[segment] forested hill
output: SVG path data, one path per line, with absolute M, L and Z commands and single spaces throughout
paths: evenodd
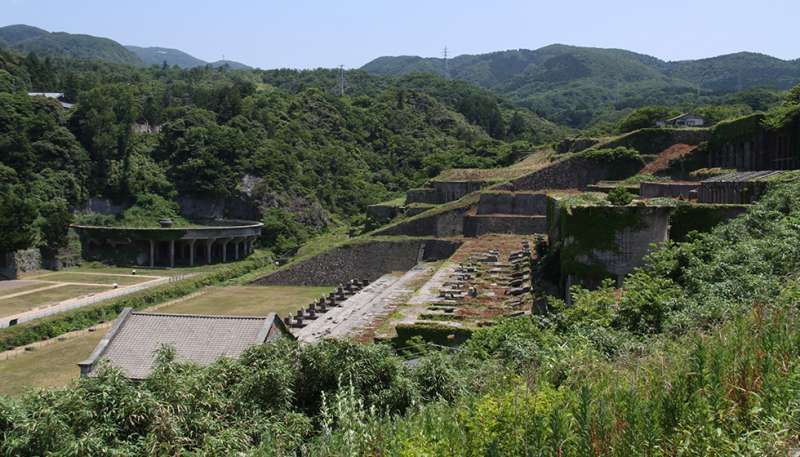
M 144 65 L 140 58 L 120 44 L 110 39 L 88 35 L 59 32 L 51 32 L 27 25 L 12 25 L 0 28 L 0 47 L 6 47 L 22 53 L 28 53 L 33 52 L 41 56 L 62 57 L 67 57 L 79 59 L 98 60 L 114 63 L 130 65 Z
M 180 50 L 160 47 L 142 47 L 129 45 L 124 47 L 136 55 L 147 65 L 162 65 L 165 61 L 169 66 L 176 65 L 182 68 L 191 68 L 206 65 L 206 62 Z
M 235 61 L 227 60 L 220 60 L 213 62 L 207 62 L 180 50 L 160 47 L 143 47 L 128 45 L 125 48 L 137 55 L 147 66 L 154 65 L 162 66 L 165 62 L 169 67 L 175 65 L 181 68 L 185 69 L 209 65 L 214 68 L 226 66 L 231 69 L 237 70 L 250 69 L 251 67 Z
M 611 113 L 648 105 L 682 105 L 713 102 L 719 94 L 760 87 L 785 90 L 800 82 L 800 61 L 785 61 L 762 54 L 742 53 L 690 61 L 666 62 L 654 57 L 623 50 L 553 45 L 534 50 L 512 50 L 479 55 L 463 55 L 448 60 L 449 76 L 479 85 L 533 110 L 548 119 L 575 127 L 584 127 L 607 117 Z M 375 75 L 400 75 L 421 72 L 445 75 L 443 59 L 401 56 L 377 58 L 361 68 Z
M 51 32 L 35 27 L 21 24 L 0 27 L 0 49 L 4 48 L 25 54 L 32 52 L 42 57 L 61 58 L 72 58 L 86 60 L 98 60 L 110 63 L 137 66 L 162 65 L 165 61 L 169 67 L 175 65 L 181 68 L 190 68 L 208 65 L 215 68 L 225 66 L 231 69 L 250 69 L 248 65 L 228 60 L 221 60 L 213 62 L 206 62 L 180 50 L 160 47 L 124 46 L 112 39 L 82 34 L 73 34 L 61 32 Z
M 138 226 L 156 222 L 161 215 L 177 213 L 177 196 L 216 200 L 248 198 L 269 228 L 266 246 L 286 251 L 336 220 L 360 224 L 366 205 L 392 198 L 451 167 L 491 167 L 510 164 L 539 143 L 556 140 L 562 129 L 473 86 L 432 76 L 383 78 L 356 71 L 346 73 L 346 95 L 339 96 L 336 71 L 231 71 L 221 68 L 133 67 L 67 59 L 39 59 L 0 51 L 0 222 L 0 233 L 20 234 L 13 239 L 0 237 L 0 253 L 35 245 L 56 250 L 64 235 L 47 227 L 64 227 L 72 212 L 84 207 L 89 197 L 105 197 L 131 208 L 121 217 Z M 62 90 L 77 107 L 65 111 L 54 100 L 27 96 L 26 91 Z M 159 126 L 158 133 L 143 133 L 136 125 Z

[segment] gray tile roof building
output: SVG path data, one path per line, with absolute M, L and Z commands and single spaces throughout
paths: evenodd
M 266 317 L 214 316 L 147 313 L 134 312 L 127 307 L 118 317 L 107 335 L 102 339 L 89 358 L 79 364 L 82 376 L 91 375 L 101 360 L 108 360 L 112 366 L 120 369 L 131 379 L 144 379 L 149 375 L 153 367 L 156 352 L 165 344 L 175 347 L 177 361 L 189 361 L 202 365 L 208 365 L 223 357 L 236 358 L 249 347 L 283 337 L 293 338 L 291 334 L 278 316 L 273 313 Z

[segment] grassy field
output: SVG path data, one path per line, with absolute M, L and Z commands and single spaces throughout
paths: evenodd
M 233 315 L 240 315 L 263 316 L 274 311 L 282 316 L 296 311 L 299 307 L 307 305 L 333 289 L 326 287 L 261 286 L 233 286 L 229 287 L 210 288 L 201 295 L 163 307 L 159 308 L 158 312 L 184 314 Z
M 116 283 L 122 286 L 138 284 L 152 280 L 152 277 L 129 276 L 104 274 L 98 274 L 68 271 L 70 272 L 60 272 L 45 274 L 40 276 L 36 276 L 31 279 L 47 281 L 79 283 L 98 284 L 104 284 L 111 285 Z
M 103 329 L 63 341 L 57 341 L 45 346 L 39 347 L 31 352 L 26 352 L 8 360 L 0 360 L 0 395 L 18 395 L 31 388 L 59 387 L 64 385 L 79 375 L 79 369 L 77 363 L 84 360 L 88 357 L 107 330 Z
M 0 297 L 8 295 L 26 292 L 38 289 L 45 287 L 52 286 L 52 284 L 42 282 L 30 281 L 32 282 L 14 281 L 2 281 L 0 284 Z
M 67 299 L 80 297 L 86 295 L 102 291 L 109 290 L 109 288 L 100 286 L 67 285 L 59 287 L 9 298 L 0 299 L 0 316 L 9 316 L 38 307 L 59 302 Z
M 145 267 L 122 267 L 110 266 L 94 262 L 68 268 L 59 271 L 59 273 L 100 273 L 130 275 L 133 270 L 136 270 L 137 274 L 149 276 L 173 276 L 190 273 L 209 271 L 229 264 L 222 264 L 204 265 L 192 267 L 185 267 L 165 268 L 157 267 L 153 268 Z M 46 270 L 39 270 L 20 274 L 20 279 L 29 279 L 53 272 Z

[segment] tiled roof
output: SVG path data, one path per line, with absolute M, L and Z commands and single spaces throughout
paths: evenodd
M 172 345 L 176 351 L 176 360 L 189 361 L 205 366 L 223 357 L 236 358 L 249 347 L 266 342 L 282 335 L 290 335 L 283 323 L 274 313 L 266 317 L 213 316 L 139 313 L 126 309 L 119 316 L 109 333 L 99 344 L 90 358 L 80 364 L 82 374 L 90 374 L 100 360 L 108 360 L 112 366 L 119 368 L 131 379 L 144 379 L 151 373 L 156 352 L 164 345 Z

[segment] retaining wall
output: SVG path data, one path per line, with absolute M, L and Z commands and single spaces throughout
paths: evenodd
M 520 193 L 498 192 L 485 192 L 480 195 L 477 214 L 502 214 L 525 215 L 542 215 L 546 214 L 547 202 L 547 196 L 543 193 Z
M 469 215 L 464 218 L 464 236 L 473 237 L 477 237 L 486 234 L 494 233 L 527 235 L 547 232 L 547 220 L 546 216 L 515 215 L 495 214 L 490 215 Z
M 431 188 L 421 188 L 409 190 L 406 195 L 406 204 L 414 203 L 441 204 L 457 200 L 470 193 L 477 191 L 486 186 L 487 183 L 483 181 L 434 181 L 430 183 Z
M 644 198 L 656 198 L 661 197 L 690 199 L 690 192 L 698 190 L 700 186 L 700 182 L 641 182 L 639 190 L 640 196 Z
M 639 172 L 643 166 L 642 160 L 629 159 L 606 161 L 576 156 L 559 161 L 532 173 L 515 179 L 506 184 L 496 186 L 498 190 L 520 191 L 524 190 L 531 191 L 550 189 L 569 189 L 573 188 L 582 189 L 588 185 L 603 180 L 609 180 L 624 179 Z
M 469 204 L 464 206 L 441 212 L 404 221 L 375 232 L 375 235 L 388 236 L 430 236 L 443 237 L 458 236 L 463 234 L 464 215 L 470 208 Z
M 376 280 L 385 274 L 397 271 L 409 271 L 421 260 L 438 260 L 450 257 L 462 243 L 458 241 L 427 239 L 403 239 L 401 240 L 384 240 L 346 244 L 315 256 L 289 265 L 267 276 L 255 280 L 250 284 L 259 285 L 330 286 L 336 285 L 354 279 Z

